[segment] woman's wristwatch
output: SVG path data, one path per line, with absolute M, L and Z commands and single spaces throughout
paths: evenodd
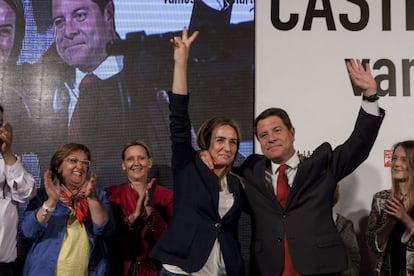
M 47 206 L 45 202 L 44 202 L 42 206 L 43 210 L 44 210 L 42 214 L 42 217 L 46 217 L 48 213 L 52 213 L 54 212 L 56 208 L 52 208 Z

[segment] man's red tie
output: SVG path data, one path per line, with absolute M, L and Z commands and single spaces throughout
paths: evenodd
M 288 184 L 288 179 L 285 172 L 289 167 L 285 164 L 281 164 L 283 165 L 280 165 L 278 170 L 277 185 L 277 199 L 283 208 L 285 207 L 287 198 L 290 190 L 290 186 Z
M 285 164 L 280 165 L 278 170 L 277 185 L 277 194 L 276 196 L 278 201 L 283 208 L 285 207 L 288 196 L 289 195 L 290 187 L 288 184 L 288 179 L 285 172 L 289 167 Z M 282 276 L 293 276 L 300 275 L 294 268 L 289 251 L 286 235 L 285 233 L 283 240 L 284 242 L 284 264 L 282 274 Z
M 68 133 L 68 142 L 79 142 L 81 135 L 81 122 L 80 109 L 81 109 L 80 105 L 82 105 L 82 101 L 85 101 L 85 97 L 87 97 L 86 93 L 91 92 L 87 90 L 93 89 L 99 79 L 98 79 L 96 75 L 92 74 L 87 74 L 82 80 L 79 86 L 79 94 L 77 102 L 70 121 Z

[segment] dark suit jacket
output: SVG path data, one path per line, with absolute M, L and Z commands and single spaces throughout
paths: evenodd
M 239 172 L 247 181 L 245 188 L 246 195 L 252 209 L 251 220 L 252 218 L 251 275 L 281 275 L 283 260 L 283 236 L 286 234 L 293 263 L 297 271 L 304 275 L 309 275 L 339 272 L 345 270 L 347 266 L 347 259 L 346 250 L 332 218 L 332 199 L 335 188 L 338 182 L 353 171 L 367 158 L 376 138 L 383 119 L 383 109 L 380 116 L 372 116 L 361 109 L 353 132 L 346 142 L 333 150 L 329 143 L 324 143 L 316 149 L 310 157 L 298 165 L 297 173 L 287 200 L 286 209 L 282 208 L 276 200 L 270 183 L 265 180 L 265 171 L 271 162 L 262 155 L 252 155 L 244 162 Z
M 170 99 L 171 119 L 171 137 L 173 145 L 173 155 L 172 159 L 174 183 L 174 212 L 173 217 L 166 230 L 152 251 L 150 256 L 166 264 L 171 264 L 179 267 L 189 273 L 200 270 L 207 260 L 216 239 L 219 241 L 225 263 L 227 275 L 243 275 L 243 265 L 240 245 L 238 239 L 238 221 L 241 214 L 241 186 L 238 178 L 231 174 L 227 175 L 228 186 L 234 197 L 234 204 L 224 217 L 220 218 L 218 211 L 219 189 L 219 179 L 201 160 L 191 144 L 191 125 L 188 114 L 188 97 L 171 94 Z

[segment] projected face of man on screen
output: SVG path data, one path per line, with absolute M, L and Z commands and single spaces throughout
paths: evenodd
M 76 67 L 85 72 L 91 72 L 103 62 L 107 56 L 106 49 L 106 44 L 115 38 L 113 4 L 111 1 L 100 1 L 107 2 L 103 10 L 96 3 L 91 0 L 54 0 L 52 3 L 52 15 L 55 32 L 55 39 L 57 52 L 68 65 Z
M 170 174 L 170 149 L 168 129 L 168 104 L 163 93 L 157 86 L 166 87 L 158 80 L 160 75 L 147 69 L 152 65 L 162 62 L 147 52 L 143 52 L 139 45 L 128 46 L 128 53 L 121 51 L 115 54 L 107 51 L 107 44 L 120 40 L 115 29 L 113 0 L 51 0 L 50 7 L 54 31 L 54 47 L 56 51 L 50 50 L 41 59 L 53 61 L 38 64 L 40 73 L 45 75 L 40 89 L 31 89 L 43 92 L 35 97 L 43 107 L 39 122 L 41 129 L 52 125 L 54 130 L 41 141 L 43 153 L 39 160 L 47 160 L 47 152 L 58 146 L 58 142 L 65 141 L 86 144 L 94 155 L 94 163 L 90 169 L 96 172 L 104 186 L 118 183 L 125 179 L 119 164 L 123 144 L 131 140 L 140 139 L 148 143 L 153 150 L 155 164 L 151 174 L 167 185 L 171 183 L 171 177 L 161 175 Z M 161 48 L 161 53 L 171 49 L 166 38 L 165 48 Z M 59 70 L 60 62 L 66 66 Z M 51 69 L 54 65 L 57 69 Z
M 0 63 L 6 63 L 10 56 L 14 45 L 15 37 L 16 15 L 13 9 L 4 1 L 0 0 Z

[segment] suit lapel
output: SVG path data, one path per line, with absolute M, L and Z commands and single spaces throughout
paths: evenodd
M 226 177 L 227 177 L 227 183 L 230 193 L 232 193 L 234 198 L 234 203 L 230 209 L 223 217 L 224 220 L 224 218 L 232 215 L 236 209 L 240 207 L 240 187 L 236 177 L 235 176 L 231 177 L 229 173 Z
M 272 177 L 271 162 L 269 159 L 263 158 L 261 162 L 258 165 L 253 172 L 253 179 L 256 179 L 255 183 L 249 183 L 246 185 L 255 185 L 258 190 L 271 202 L 276 205 L 278 209 L 282 209 L 276 198 L 274 189 L 272 181 L 273 181 Z
M 306 179 L 306 168 L 305 170 L 302 168 L 306 167 L 307 162 L 303 162 L 309 158 L 307 157 L 303 159 L 300 158 L 300 162 L 298 165 L 296 174 L 292 184 L 291 189 L 288 196 L 285 208 L 285 210 L 289 209 L 290 207 L 293 203 L 295 198 L 298 194 L 298 192 L 301 186 L 305 184 Z
M 275 192 L 273 184 L 273 174 L 270 160 L 266 160 L 264 172 L 264 184 L 265 188 L 269 194 L 270 193 L 274 198 L 275 196 Z
M 320 173 L 320 169 L 315 167 L 316 162 L 314 161 L 319 159 L 321 155 L 324 156 L 328 151 L 329 153 L 329 149 L 323 144 L 313 151 L 312 155 L 308 157 L 299 158 L 300 162 L 298 165 L 296 175 L 293 182 L 287 201 L 285 209 L 289 209 L 294 203 L 296 198 L 300 194 L 303 187 L 307 186 L 309 181 L 314 178 L 314 174 L 319 175 Z
M 285 210 L 289 209 L 292 204 L 294 201 L 294 199 L 298 192 L 298 190 L 302 184 L 304 180 L 305 179 L 301 179 L 301 174 L 298 172 L 300 172 L 301 164 L 298 165 L 298 166 L 296 175 L 293 182 L 289 193 L 288 196 L 285 207 Z
M 219 186 L 219 180 L 217 176 L 204 164 L 198 156 L 196 156 L 195 161 L 197 167 L 201 175 L 202 180 L 206 186 L 206 188 L 210 194 L 212 198 L 214 206 L 214 207 L 218 212 L 218 208 Z

